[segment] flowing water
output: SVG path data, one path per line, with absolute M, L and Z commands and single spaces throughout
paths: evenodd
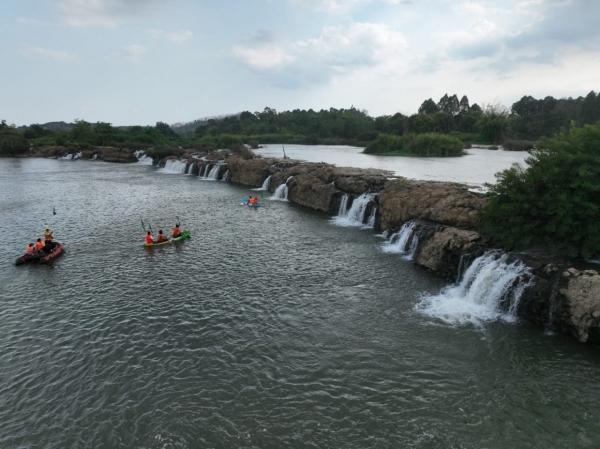
M 5 237 L 5 254 L 0 263 L 0 448 L 445 448 L 598 448 L 600 441 L 600 357 L 596 349 L 511 320 L 481 318 L 477 323 L 453 318 L 453 308 L 443 308 L 443 297 L 472 299 L 485 308 L 485 300 L 469 297 L 469 286 L 460 283 L 455 296 L 444 282 L 394 253 L 385 252 L 371 229 L 336 226 L 329 216 L 284 202 L 266 202 L 258 209 L 239 206 L 239 200 L 253 191 L 219 182 L 202 182 L 200 177 L 165 175 L 164 170 L 142 164 L 123 165 L 71 160 L 0 159 L 0 227 Z M 29 241 L 40 235 L 47 224 L 68 251 L 50 265 L 13 266 Z M 169 232 L 177 214 L 193 237 L 183 243 L 145 250 L 140 220 Z M 481 260 L 462 276 L 482 294 L 503 290 L 499 268 L 512 275 L 500 259 L 488 255 L 493 270 L 486 270 Z M 483 289 L 480 272 L 491 280 Z M 438 305 L 443 314 L 431 313 Z

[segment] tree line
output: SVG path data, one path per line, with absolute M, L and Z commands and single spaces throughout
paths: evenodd
M 131 126 L 117 127 L 105 122 L 90 123 L 80 119 L 64 127 L 35 124 L 18 129 L 2 120 L 0 128 L 0 153 L 6 155 L 26 153 L 32 146 L 112 146 L 126 148 L 171 147 L 201 148 L 209 146 L 220 147 L 243 143 L 253 145 L 272 143 L 324 144 L 344 144 L 362 146 L 378 141 L 378 152 L 387 152 L 384 142 L 400 142 L 396 139 L 387 137 L 427 134 L 445 135 L 454 139 L 452 145 L 459 141 L 465 144 L 471 143 L 504 144 L 508 149 L 523 150 L 532 148 L 534 142 L 574 126 L 592 124 L 600 120 L 600 96 L 593 91 L 584 97 L 556 99 L 550 96 L 540 100 L 526 95 L 509 108 L 499 104 L 470 104 L 468 97 L 446 94 L 436 102 L 430 98 L 422 102 L 417 113 L 407 116 L 400 113 L 372 117 L 366 111 L 351 107 L 347 109 L 295 110 L 279 112 L 269 107 L 257 112 L 244 111 L 236 115 L 219 117 L 200 122 L 192 134 L 186 124 L 169 125 L 159 121 L 153 126 Z M 447 139 L 436 139 L 432 137 L 430 141 L 451 142 Z

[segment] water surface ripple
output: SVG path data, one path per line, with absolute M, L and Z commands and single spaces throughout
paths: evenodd
M 267 202 L 258 210 L 239 206 L 239 199 L 251 191 L 219 182 L 207 183 L 190 176 L 168 176 L 151 167 L 140 165 L 112 165 L 101 162 L 0 159 L 0 227 L 7 238 L 7 250 L 0 267 L 0 448 L 108 447 L 147 448 L 233 448 L 328 447 L 351 448 L 596 448 L 599 442 L 600 361 L 596 350 L 521 324 L 492 323 L 482 327 L 448 325 L 414 311 L 422 296 L 439 292 L 445 283 L 394 254 L 383 253 L 372 231 L 332 226 L 330 217 L 283 202 Z M 49 266 L 12 266 L 30 238 L 39 235 L 47 223 L 68 252 Z M 139 219 L 170 230 L 177 214 L 193 238 L 177 245 L 146 250 Z

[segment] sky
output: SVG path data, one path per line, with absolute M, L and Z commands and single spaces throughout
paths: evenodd
M 269 107 L 279 111 L 301 109 L 358 108 L 373 116 L 415 113 L 422 102 L 431 97 L 437 102 L 444 94 L 467 95 L 471 103 L 508 105 L 528 94 L 538 99 L 552 94 L 555 98 L 584 96 L 600 86 L 600 0 L 134 0 L 3 0 L 0 24 L 0 118 L 18 126 L 55 121 L 101 121 L 119 125 L 154 125 L 158 120 L 170 124 L 249 110 L 253 112 Z

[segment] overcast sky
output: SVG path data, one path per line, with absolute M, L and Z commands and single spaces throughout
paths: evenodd
M 524 95 L 565 97 L 585 95 L 591 90 L 600 90 L 600 1 L 596 0 L 112 0 L 3 0 L 0 18 L 0 118 L 19 125 L 79 119 L 124 125 L 185 122 L 199 118 L 247 110 L 260 112 L 267 106 L 277 110 L 347 108 L 366 109 L 371 116 L 415 113 L 422 101 L 431 97 L 437 102 L 444 93 L 468 96 L 471 103 L 502 103 L 509 106 Z

